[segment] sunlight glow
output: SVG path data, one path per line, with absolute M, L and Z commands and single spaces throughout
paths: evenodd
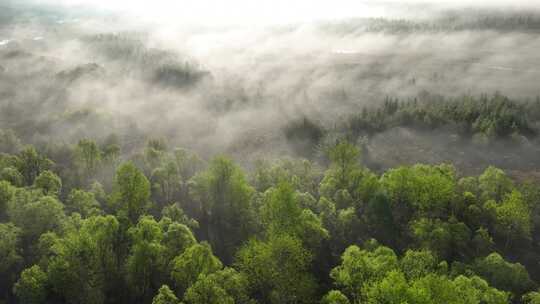
M 136 15 L 144 19 L 190 23 L 197 23 L 209 25 L 234 24 L 279 24 L 319 20 L 329 20 L 343 18 L 379 15 L 383 13 L 363 1 L 353 0 L 318 1 L 308 0 L 277 0 L 271 1 L 237 0 L 220 1 L 210 0 L 199 0 L 195 1 L 181 0 L 174 1 L 168 0 L 156 0 L 152 1 L 144 0 L 43 0 L 40 2 L 48 2 L 55 1 L 55 3 L 71 6 L 86 5 L 99 8 L 125 12 Z

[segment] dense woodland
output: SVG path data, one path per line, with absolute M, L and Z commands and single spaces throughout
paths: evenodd
M 345 22 L 341 22 L 329 23 L 321 25 L 322 29 L 332 32 L 348 33 L 365 32 L 408 33 L 429 32 L 444 32 L 473 30 L 491 30 L 504 32 L 513 31 L 527 31 L 536 32 L 540 30 L 540 19 L 536 12 L 518 11 L 510 10 L 505 12 L 498 10 L 489 11 L 483 10 L 456 10 L 446 12 L 434 18 L 428 18 L 419 20 L 408 18 L 399 19 L 379 18 L 363 18 L 351 19 Z M 427 9 L 423 7 L 421 9 Z
M 489 167 L 479 176 L 463 176 L 451 165 L 414 165 L 376 173 L 363 166 L 361 149 L 343 139 L 325 148 L 325 165 L 304 159 L 287 159 L 257 162 L 247 171 L 225 156 L 218 156 L 207 161 L 184 149 L 171 149 L 164 140 L 150 139 L 145 148 L 128 156 L 121 153 L 123 147 L 112 139 L 101 144 L 89 139 L 58 150 L 37 150 L 31 146 L 20 146 L 13 131 L 2 131 L 4 153 L 0 159 L 0 230 L 1 281 L 2 301 L 8 303 L 385 303 L 539 303 L 540 257 L 538 233 L 540 226 L 540 187 L 532 183 L 515 183 L 500 169 Z
M 472 140 L 486 144 L 505 139 L 514 139 L 517 145 L 524 140 L 535 141 L 540 131 L 540 97 L 530 100 L 515 100 L 498 93 L 492 95 L 447 97 L 432 94 L 425 92 L 417 97 L 404 99 L 386 97 L 382 102 L 380 106 L 364 107 L 360 112 L 345 116 L 341 121 L 334 122 L 330 127 L 306 118 L 292 122 L 283 128 L 287 138 L 291 140 L 307 140 L 313 144 L 319 144 L 328 133 L 340 134 L 347 137 L 351 141 L 356 141 L 361 137 L 371 138 L 375 135 L 397 127 L 405 127 L 418 130 L 435 130 L 440 129 L 453 132 L 463 140 Z

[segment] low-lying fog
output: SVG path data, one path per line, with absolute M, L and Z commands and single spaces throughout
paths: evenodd
M 469 10 L 454 6 L 418 19 L 411 19 L 411 10 L 405 10 L 401 18 L 394 9 L 386 18 L 333 18 L 320 21 L 291 22 L 251 26 L 245 24 L 206 26 L 147 19 L 142 22 L 111 12 L 33 5 L 20 7 L 12 2 L 3 6 L 4 12 L 0 16 L 0 128 L 14 128 L 26 142 L 41 143 L 48 141 L 72 142 L 85 137 L 105 138 L 114 132 L 127 144 L 142 145 L 148 137 L 167 137 L 172 145 L 193 148 L 204 156 L 220 153 L 231 153 L 240 159 L 281 156 L 295 153 L 283 135 L 283 128 L 292 121 L 307 117 L 329 130 L 349 115 L 360 112 L 364 106 L 376 106 L 387 96 L 412 99 L 425 91 L 446 96 L 490 94 L 498 92 L 515 99 L 533 99 L 540 95 L 540 13 L 531 7 L 530 11 L 502 10 L 493 5 Z M 382 164 L 433 161 L 458 160 L 471 154 L 457 151 L 433 160 L 429 158 L 440 153 L 398 156 L 388 152 L 406 137 L 394 130 L 387 135 L 381 133 L 368 144 L 371 154 L 379 157 Z M 432 141 L 440 147 L 452 146 L 451 134 L 430 134 L 442 142 Z M 480 162 L 492 160 L 480 152 Z M 381 12 L 381 3 L 372 12 Z

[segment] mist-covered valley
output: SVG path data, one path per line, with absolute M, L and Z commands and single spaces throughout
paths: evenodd
M 137 24 L 120 16 L 56 11 L 52 8 L 28 12 L 7 8 L 0 33 L 1 79 L 2 128 L 15 130 L 24 142 L 38 144 L 49 142 L 73 143 L 88 136 L 102 141 L 113 134 L 131 146 L 143 145 L 151 137 L 166 137 L 173 146 L 187 147 L 207 156 L 223 153 L 232 153 L 242 159 L 296 155 L 298 139 L 291 140 L 284 136 L 290 126 L 307 119 L 322 133 L 319 139 L 301 138 L 302 150 L 314 150 L 327 138 L 346 136 L 343 122 L 364 109 L 380 107 L 385 98 L 413 99 L 434 95 L 452 98 L 501 94 L 516 102 L 534 101 L 540 93 L 538 86 L 540 75 L 538 48 L 539 44 L 540 16 L 533 11 L 462 10 L 441 12 L 419 20 L 392 18 L 364 18 L 283 25 L 246 27 L 239 25 L 219 28 L 152 23 Z M 526 149 L 519 145 L 518 151 L 503 151 L 493 157 L 481 157 L 473 162 L 481 167 L 503 158 L 509 153 L 517 153 L 530 162 L 514 165 L 520 167 L 540 164 L 524 155 L 532 149 L 536 149 L 535 136 L 528 136 Z M 431 153 L 415 153 L 416 140 L 394 145 L 412 148 L 411 153 L 404 153 L 400 159 L 406 163 L 430 161 Z M 460 141 L 462 152 L 437 154 L 437 159 L 468 163 L 470 141 Z M 454 146 L 452 126 L 429 131 L 439 139 L 432 146 Z M 378 144 L 372 145 L 370 136 L 367 145 L 371 155 L 387 155 Z M 392 137 L 393 130 L 385 130 L 376 136 L 384 141 L 401 139 Z M 381 165 L 396 163 L 396 158 L 376 157 Z M 408 127 L 407 132 L 417 133 L 416 129 Z M 482 145 L 473 148 L 483 152 Z M 304 151 L 304 157 L 315 151 Z M 431 102 L 429 97 L 421 102 Z
M 524 0 L 464 1 L 427 0 L 313 1 L 186 1 L 0 0 L 0 304 L 72 303 L 76 304 L 135 303 L 170 304 L 405 304 L 540 304 L 540 4 Z

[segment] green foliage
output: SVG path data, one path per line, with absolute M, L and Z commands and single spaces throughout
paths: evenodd
M 396 215 L 400 219 L 409 215 L 407 213 L 412 207 L 423 215 L 438 216 L 446 215 L 452 201 L 454 200 L 455 186 L 454 168 L 443 165 L 438 166 L 416 165 L 412 167 L 402 167 L 395 169 L 391 169 L 382 176 L 381 181 L 382 185 L 389 193 Z
M 271 238 L 265 242 L 257 240 L 251 240 L 239 250 L 236 260 L 236 266 L 240 272 L 247 277 L 250 294 L 256 299 L 265 303 L 312 303 L 316 288 L 315 278 L 308 272 L 312 259 L 312 255 L 303 247 L 301 242 L 293 237 L 286 235 L 280 235 Z
M 414 221 L 411 224 L 412 235 L 417 242 L 421 247 L 426 248 L 437 254 L 438 257 L 445 259 L 452 260 L 461 256 L 467 255 L 467 250 L 471 237 L 471 233 L 469 229 L 464 223 L 458 222 L 452 218 L 449 222 L 444 222 L 438 219 L 434 220 L 427 218 L 421 218 L 420 220 Z
M 429 251 L 424 250 L 422 251 L 418 251 L 408 250 L 405 254 L 400 261 L 400 269 L 405 275 L 408 280 L 417 279 L 426 276 L 431 273 L 435 272 L 437 269 L 437 260 L 435 256 Z
M 132 223 L 136 223 L 141 215 L 148 209 L 150 194 L 150 183 L 141 171 L 133 164 L 128 162 L 121 165 L 117 169 L 113 186 L 113 192 L 111 198 L 111 202 L 113 206 L 122 216 L 126 216 Z
M 298 195 L 288 183 L 282 181 L 277 188 L 272 188 L 266 192 L 266 198 L 261 209 L 261 218 L 266 230 L 266 234 L 271 237 L 275 235 L 284 234 L 294 236 L 300 239 L 308 248 L 313 249 L 317 248 L 321 242 L 329 237 L 328 231 L 323 226 L 320 218 L 311 211 L 306 209 L 302 210 L 298 203 Z
M 492 252 L 495 246 L 493 239 L 489 233 L 487 229 L 482 227 L 477 230 L 474 237 L 473 237 L 472 241 L 475 250 L 476 256 L 484 256 Z
M 120 232 L 120 227 L 116 217 L 110 216 L 91 217 L 82 221 L 80 228 L 68 231 L 65 236 L 53 238 L 50 247 L 50 256 L 47 263 L 47 273 L 52 290 L 59 295 L 68 303 L 103 303 L 109 298 L 117 298 L 118 293 L 113 282 L 118 279 L 119 260 L 117 260 L 118 240 Z
M 512 263 L 505 261 L 503 257 L 497 253 L 493 253 L 474 262 L 473 268 L 475 272 L 487 280 L 493 287 L 503 290 L 510 291 L 519 298 L 525 293 L 532 290 L 535 284 L 533 282 L 524 266 L 518 263 Z
M 165 255 L 167 260 L 171 261 L 178 255 L 184 252 L 186 249 L 191 247 L 197 243 L 197 242 L 192 232 L 186 225 L 176 222 L 172 221 L 168 218 L 163 218 L 160 222 L 163 232 L 164 233 L 162 243 L 165 247 Z
M 12 224 L 10 223 L 0 223 L 0 290 L 4 290 L 6 291 L 10 290 L 17 277 L 22 265 L 23 259 L 21 255 L 20 236 L 21 230 Z
M 399 233 L 397 230 L 399 222 L 394 222 L 392 203 L 390 197 L 384 192 L 379 191 L 374 193 L 372 198 L 368 201 L 363 218 L 366 223 L 366 227 L 373 236 L 374 237 L 382 242 L 393 243 L 397 243 L 397 238 L 399 237 Z
M 214 282 L 208 279 L 202 278 L 201 280 L 197 281 L 197 283 L 189 289 L 186 293 L 185 299 L 187 303 L 192 304 L 222 304 L 235 304 L 234 299 L 226 293 L 226 291 L 221 288 Z
M 10 271 L 15 267 L 22 261 L 22 257 L 20 256 L 19 239 L 21 230 L 12 224 L 10 223 L 0 223 L 0 257 L 2 262 L 0 265 L 0 273 L 6 277 L 10 275 Z
M 324 179 L 322 180 L 320 188 L 320 195 L 329 198 L 333 198 L 337 190 L 346 190 L 350 193 L 354 194 L 357 189 L 362 173 L 360 162 L 360 150 L 355 146 L 345 141 L 341 141 L 328 150 L 328 156 L 331 162 L 329 168 L 325 173 Z M 341 205 L 340 208 L 345 208 L 350 206 L 345 205 Z
M 208 275 L 202 274 L 198 279 L 185 293 L 185 301 L 189 304 L 222 304 L 220 303 L 242 304 L 253 303 L 249 298 L 247 294 L 247 281 L 243 275 L 230 268 L 227 268 L 220 271 Z
M 153 170 L 151 175 L 151 179 L 153 187 L 159 194 L 160 198 L 165 202 L 170 202 L 173 198 L 176 191 L 180 188 L 181 184 L 181 178 L 179 170 L 175 162 L 171 160 L 164 164 L 163 167 L 159 167 Z
M 34 187 L 42 190 L 45 195 L 58 196 L 60 192 L 62 185 L 61 179 L 55 174 L 48 170 L 44 170 L 46 171 L 41 172 L 34 181 Z
M 243 171 L 230 160 L 223 157 L 217 157 L 211 163 L 207 170 L 193 177 L 191 193 L 199 205 L 201 215 L 199 223 L 207 229 L 202 231 L 202 239 L 209 241 L 218 256 L 222 258 L 227 262 L 232 258 L 234 250 L 253 232 L 254 220 L 253 208 L 251 204 L 254 190 L 246 181 Z
M 539 304 L 540 302 L 540 292 L 534 291 L 536 292 L 531 292 L 526 294 L 522 297 L 523 303 L 528 304 Z
M 407 281 L 403 273 L 396 271 L 391 271 L 380 281 L 365 287 L 364 291 L 366 295 L 367 303 L 386 303 L 390 304 L 411 303 L 477 303 L 502 304 L 509 303 L 508 299 L 508 295 L 488 286 L 486 282 L 477 277 L 469 278 L 461 276 L 452 280 L 448 277 L 431 274 L 415 280 Z
M 167 285 L 163 285 L 159 290 L 157 295 L 153 298 L 152 303 L 153 304 L 178 304 L 179 302 L 178 298 L 175 295 L 170 289 Z
M 165 255 L 166 247 L 161 243 L 164 236 L 161 226 L 150 216 L 142 216 L 139 220 L 136 226 L 130 228 L 128 232 L 131 238 L 132 242 L 131 250 L 126 262 L 127 278 L 131 288 L 134 301 L 141 301 L 148 302 L 157 291 L 166 277 L 166 273 L 168 262 Z
M 36 241 L 42 233 L 49 231 L 56 231 L 60 229 L 65 218 L 63 209 L 63 205 L 59 202 L 57 198 L 50 196 L 45 196 L 29 190 L 18 189 L 8 207 L 8 214 L 11 221 L 17 226 L 21 228 L 23 237 L 29 242 Z
M 497 233 L 505 237 L 505 248 L 509 247 L 512 240 L 526 239 L 530 239 L 531 235 L 531 220 L 530 215 L 531 213 L 521 193 L 515 190 L 509 194 L 505 195 L 504 200 L 499 204 L 495 206 L 496 216 L 497 221 L 496 225 Z
M 391 271 L 398 269 L 399 266 L 397 257 L 393 250 L 387 247 L 381 246 L 370 250 L 362 249 L 354 245 L 347 248 L 341 257 L 341 264 L 331 271 L 330 276 L 335 282 L 352 301 L 356 302 L 360 300 L 363 286 L 372 282 L 378 281 Z
M 267 228 L 269 234 L 285 233 L 294 234 L 298 234 L 298 219 L 300 218 L 302 211 L 297 202 L 295 195 L 295 193 L 290 184 L 282 182 L 276 189 L 269 190 L 271 191 L 266 194 L 268 198 L 262 208 L 262 218 Z
M 102 213 L 99 202 L 95 198 L 94 193 L 76 189 L 73 189 L 69 195 L 66 202 L 66 208 L 69 213 L 75 212 L 80 214 L 84 218 L 99 215 Z
M 173 221 L 183 224 L 193 229 L 198 228 L 199 228 L 199 224 L 195 219 L 191 218 L 188 217 L 184 211 L 179 205 L 178 203 L 174 203 L 172 204 L 164 207 L 161 212 L 163 217 L 167 217 Z
M 190 247 L 172 261 L 172 268 L 171 275 L 180 294 L 182 293 L 195 283 L 200 276 L 210 274 L 220 270 L 223 266 L 219 259 L 213 255 L 210 245 L 206 243 L 199 244 L 196 244 Z
M 1 219 L 5 218 L 8 206 L 9 201 L 11 200 L 15 192 L 15 191 L 14 187 L 8 182 L 4 180 L 0 181 L 0 219 Z
M 527 136 L 533 136 L 536 130 L 534 126 L 535 119 L 531 117 L 530 112 L 538 105 L 534 102 L 519 102 L 497 93 L 491 96 L 483 95 L 476 97 L 468 95 L 446 98 L 442 96 L 427 93 L 418 98 L 403 100 L 387 98 L 380 107 L 366 108 L 360 113 L 352 115 L 343 125 L 342 129 L 356 135 L 366 134 L 371 135 L 396 127 L 412 127 L 431 130 L 451 126 L 457 126 L 457 130 L 461 135 L 470 137 L 476 135 L 489 139 L 500 138 L 506 138 L 516 134 Z
M 75 160 L 76 164 L 81 172 L 85 178 L 89 178 L 95 174 L 99 167 L 101 162 L 102 154 L 98 146 L 93 140 L 84 139 L 79 141 L 75 149 Z
M 393 303 L 397 304 L 406 303 L 488 303 L 500 304 L 508 303 L 509 295 L 489 286 L 485 281 L 478 277 L 472 277 L 458 276 L 454 278 L 448 277 L 443 269 L 436 265 L 437 261 L 433 255 L 426 251 L 408 251 L 400 261 L 391 249 L 372 243 L 366 244 L 367 249 L 363 250 L 355 246 L 351 246 L 343 253 L 341 265 L 332 270 L 331 275 L 338 287 L 356 303 Z M 344 301 L 348 299 L 336 294 L 336 301 Z
M 505 196 L 507 194 L 511 192 L 514 186 L 510 178 L 500 169 L 490 166 L 478 178 L 479 182 L 479 188 L 481 192 L 481 195 L 484 200 L 488 200 L 492 199 L 498 202 L 502 200 Z
M 6 167 L 1 170 L 0 171 L 0 180 L 9 182 L 10 184 L 14 186 L 19 187 L 23 186 L 23 177 L 21 173 L 15 168 L 11 167 Z
M 35 265 L 31 267 L 26 269 L 22 272 L 19 280 L 14 286 L 14 292 L 18 298 L 21 303 L 36 304 L 46 303 L 45 302 L 47 295 L 47 275 L 39 266 Z
M 299 191 L 315 195 L 319 192 L 320 170 L 315 163 L 302 159 L 298 160 L 290 159 L 286 159 L 273 163 L 266 161 L 256 161 L 254 171 L 252 175 L 253 183 L 257 191 L 264 192 L 270 188 L 282 182 L 286 182 L 290 184 Z
M 40 173 L 51 168 L 53 164 L 53 162 L 43 155 L 39 154 L 34 147 L 28 146 L 21 151 L 18 156 L 17 164 L 17 168 L 24 178 L 25 184 L 29 185 L 33 184 L 35 178 L 40 175 Z
M 196 154 L 185 149 L 179 148 L 173 150 L 172 157 L 180 173 L 183 182 L 187 181 L 197 173 L 204 165 L 204 161 Z
M 331 290 L 329 293 L 324 296 L 321 302 L 321 304 L 349 304 L 350 302 L 347 297 L 337 290 Z
M 192 304 L 221 303 L 315 303 L 319 298 L 324 304 L 372 303 L 391 304 L 458 303 L 469 304 L 537 303 L 538 245 L 540 222 L 540 191 L 536 184 L 515 182 L 500 169 L 489 167 L 478 177 L 464 177 L 451 165 L 419 165 L 399 167 L 377 174 L 361 166 L 359 148 L 344 141 L 336 141 L 328 150 L 330 163 L 324 174 L 315 163 L 305 160 L 285 160 L 274 163 L 258 162 L 250 175 L 253 186 L 248 182 L 242 169 L 230 159 L 218 156 L 202 171 L 203 160 L 181 148 L 170 152 L 163 140 L 152 140 L 132 159 L 137 163 L 123 163 L 113 172 L 120 150 L 108 156 L 106 146 L 117 144 L 118 140 L 106 139 L 99 146 L 92 140 L 82 140 L 76 145 L 47 145 L 38 151 L 29 146 L 16 155 L 0 154 L 0 291 L 0 302 L 11 303 L 182 303 Z M 388 115 L 399 112 L 401 106 L 391 101 L 384 107 Z M 490 121 L 490 132 L 498 132 Z

